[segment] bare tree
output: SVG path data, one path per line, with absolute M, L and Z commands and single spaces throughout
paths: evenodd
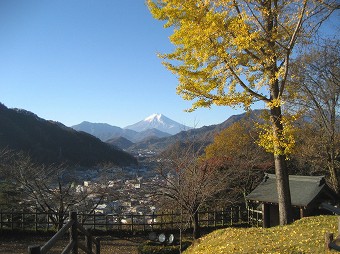
M 158 186 L 161 190 L 162 197 L 172 204 L 173 208 L 175 205 L 185 212 L 189 214 L 190 219 L 193 223 L 193 238 L 197 239 L 200 235 L 199 219 L 198 214 L 200 208 L 211 198 L 226 187 L 228 179 L 228 175 L 223 172 L 212 164 L 205 161 L 200 160 L 199 156 L 203 151 L 192 142 L 189 142 L 185 144 L 176 144 L 167 155 L 167 156 L 160 159 L 160 163 L 158 171 L 163 180 L 163 184 Z
M 73 179 L 68 179 L 68 172 L 70 169 L 62 165 L 43 165 L 34 163 L 28 155 L 23 153 L 3 150 L 0 157 L 0 170 L 7 173 L 8 179 L 21 193 L 21 203 L 25 206 L 49 214 L 49 218 L 58 229 L 62 227 L 71 209 L 87 209 L 87 212 L 93 212 L 96 207 L 100 204 L 104 197 L 106 192 L 102 185 L 92 188 L 80 188 Z M 96 198 L 88 198 L 91 196 L 96 196 Z
M 304 114 L 309 117 L 312 123 L 314 123 L 315 134 L 318 138 L 308 143 L 318 147 L 314 151 L 318 161 L 323 161 L 326 168 L 328 168 L 330 182 L 335 191 L 340 195 L 340 121 L 339 117 L 340 83 L 340 40 L 332 41 L 328 40 L 320 46 L 313 49 L 309 54 L 299 58 L 292 69 L 291 82 L 290 86 L 296 88 L 297 95 L 293 104 L 299 109 L 304 110 Z

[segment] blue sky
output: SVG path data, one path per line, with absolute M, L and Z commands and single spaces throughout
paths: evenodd
M 161 22 L 154 20 L 142 0 L 16 0 L 0 0 L 0 102 L 11 108 L 22 108 L 30 111 L 45 119 L 58 121 L 68 126 L 74 125 L 84 121 L 107 123 L 122 127 L 135 123 L 154 113 L 162 113 L 172 119 L 186 125 L 199 127 L 204 125 L 219 124 L 232 115 L 242 113 L 243 109 L 234 109 L 223 107 L 214 107 L 210 109 L 200 109 L 192 113 L 183 112 L 192 105 L 176 94 L 177 79 L 162 64 L 156 53 L 171 52 L 172 46 L 167 38 L 172 31 L 164 29 Z

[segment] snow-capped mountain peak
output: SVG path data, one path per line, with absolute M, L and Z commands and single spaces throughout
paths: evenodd
M 184 125 L 174 121 L 170 119 L 164 115 L 159 113 L 157 114 L 153 114 L 147 117 L 143 120 L 135 124 L 125 127 L 125 129 L 128 129 L 140 132 L 150 129 L 156 129 L 170 134 L 173 135 L 181 131 L 190 129 L 190 128 Z
M 144 119 L 144 121 L 148 122 L 159 121 L 157 122 L 162 122 L 162 116 L 164 115 L 160 114 L 153 114 Z

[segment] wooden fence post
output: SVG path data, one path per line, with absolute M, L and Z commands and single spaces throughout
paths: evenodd
M 233 225 L 233 207 L 231 207 L 230 210 L 230 224 Z
M 334 236 L 333 233 L 326 232 L 325 235 L 325 248 L 326 250 L 330 250 L 329 244 L 333 241 Z
M 207 218 L 206 221 L 207 225 L 206 223 L 207 227 L 209 227 L 210 221 L 209 213 L 207 210 L 205 213 Z
M 151 226 L 153 232 L 154 229 L 154 223 L 155 217 L 155 213 L 153 210 L 152 215 L 152 219 Z
M 247 215 L 248 225 L 250 225 L 250 208 L 251 207 L 247 206 Z
M 96 254 L 100 254 L 101 245 L 100 247 L 101 244 L 100 243 L 100 238 L 97 237 L 96 240 L 98 244 L 96 244 Z
M 171 230 L 174 230 L 174 212 L 175 211 L 171 210 Z
M 238 222 L 241 223 L 242 221 L 241 208 L 241 206 L 238 206 Z
M 222 227 L 223 225 L 224 227 L 225 221 L 224 215 L 225 217 L 224 212 L 224 208 L 222 208 L 221 213 L 221 217 Z
M 1 222 L 0 228 L 2 231 L 3 227 L 3 212 L 1 208 L 0 213 L 0 224 Z
M 11 230 L 15 229 L 14 228 L 13 214 L 14 212 L 12 208 L 11 213 L 11 217 L 10 215 L 11 223 Z
M 87 249 L 91 252 L 89 253 L 92 253 L 92 238 L 90 229 L 87 229 L 87 232 L 89 234 L 85 236 L 86 244 Z
M 74 245 L 72 249 L 72 254 L 78 254 L 78 238 L 77 221 L 77 213 L 75 212 L 70 212 L 70 216 L 69 214 L 70 220 L 73 220 L 73 223 L 70 229 L 70 242 L 74 242 Z
M 47 222 L 46 231 L 50 230 L 49 229 L 49 211 L 46 216 Z
M 105 215 L 105 230 L 108 231 L 108 215 Z
M 23 231 L 25 227 L 24 226 L 25 218 L 24 214 L 24 210 L 22 209 L 21 223 L 22 228 L 21 226 L 22 229 Z
M 40 246 L 29 246 L 28 249 L 28 254 L 41 254 L 41 250 Z
M 93 214 L 93 229 L 96 229 L 96 215 L 94 211 Z
M 34 215 L 35 228 L 35 232 L 39 231 L 38 230 L 38 224 L 37 226 L 38 220 L 38 216 L 37 212 L 38 214 L 37 209 L 35 209 L 35 215 L 34 213 L 35 217 Z

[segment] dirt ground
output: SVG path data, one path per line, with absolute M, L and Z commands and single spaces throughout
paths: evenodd
M 138 254 L 137 246 L 145 240 L 144 238 L 138 237 L 120 238 L 108 236 L 102 236 L 101 239 L 101 253 L 104 254 Z M 12 238 L 0 238 L 0 254 L 28 254 L 28 246 L 42 245 L 46 243 L 50 239 L 49 237 L 35 236 L 28 237 L 20 237 L 20 239 Z M 68 242 L 66 238 L 57 242 L 57 246 L 51 249 L 52 250 L 47 253 L 52 254 L 60 254 Z M 79 253 L 84 253 L 83 251 L 79 250 Z

